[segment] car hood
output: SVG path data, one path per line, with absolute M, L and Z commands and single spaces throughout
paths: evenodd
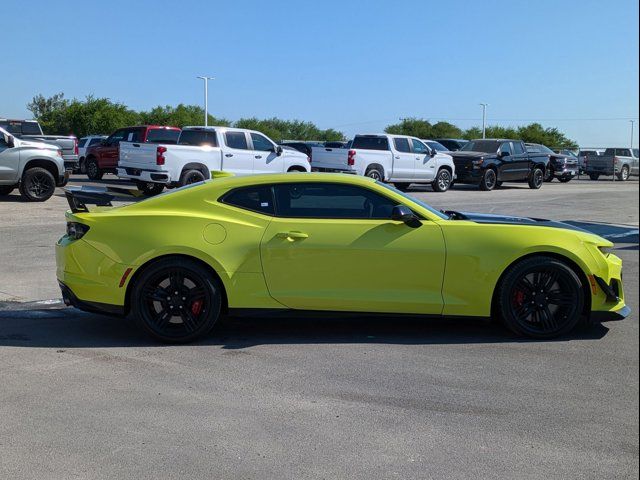
M 30 141 L 20 140 L 19 146 L 25 148 L 36 148 L 50 150 L 59 150 L 59 146 L 43 142 L 35 141 Z
M 465 220 L 477 223 L 490 224 L 503 224 L 518 225 L 560 228 L 590 234 L 591 232 L 567 223 L 545 219 L 534 218 L 526 217 L 508 216 L 480 213 L 449 211 L 443 212 L 450 215 L 452 220 Z
M 491 153 L 472 151 L 455 151 L 449 153 L 453 158 L 460 159 L 470 159 L 474 158 L 483 157 L 496 156 L 496 153 Z

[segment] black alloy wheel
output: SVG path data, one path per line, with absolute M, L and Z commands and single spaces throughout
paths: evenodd
M 528 184 L 531 189 L 540 189 L 544 182 L 544 173 L 542 169 L 538 168 L 534 168 L 533 172 L 531 173 Z
M 582 315 L 585 299 L 584 291 L 580 279 L 572 269 L 562 261 L 549 257 L 540 256 L 527 259 L 514 266 L 505 276 L 501 284 L 498 295 L 499 307 L 502 319 L 506 326 L 517 334 L 537 338 L 550 338 L 567 333 L 577 325 Z
M 498 182 L 497 177 L 495 170 L 488 168 L 483 174 L 480 183 L 480 189 L 484 191 L 490 191 L 496 188 Z
M 202 265 L 187 259 L 168 258 L 154 264 L 143 272 L 134 285 L 131 298 L 132 312 L 139 327 L 157 340 L 168 343 L 182 343 L 191 341 L 209 332 L 220 316 L 222 301 L 222 292 L 218 282 Z
M 437 192 L 445 192 L 451 187 L 452 181 L 452 175 L 447 169 L 443 168 L 439 170 L 435 180 L 432 185 L 433 190 Z
M 19 188 L 20 193 L 27 200 L 33 202 L 40 202 L 48 200 L 54 193 L 56 186 L 54 176 L 46 169 L 39 167 L 31 168 L 24 173 Z
M 195 183 L 201 182 L 205 180 L 203 173 L 197 170 L 188 170 L 183 172 L 181 176 L 180 183 L 181 186 L 189 185 Z
M 85 170 L 88 178 L 92 180 L 101 180 L 104 174 L 104 172 L 100 170 L 96 158 L 90 158 L 85 161 Z

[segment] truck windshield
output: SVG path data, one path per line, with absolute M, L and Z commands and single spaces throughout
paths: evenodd
M 475 140 L 467 143 L 459 150 L 462 151 L 469 151 L 487 153 L 495 153 L 498 151 L 500 143 L 494 140 Z
M 532 144 L 534 145 L 527 145 L 527 151 L 531 153 L 540 153 L 553 154 L 554 152 L 546 146 L 537 144 Z
M 447 215 L 435 209 L 429 205 L 425 203 L 414 197 L 410 196 L 388 184 L 376 180 L 376 184 L 394 192 L 400 195 L 405 198 L 409 201 L 418 205 L 432 213 L 442 219 L 450 219 Z

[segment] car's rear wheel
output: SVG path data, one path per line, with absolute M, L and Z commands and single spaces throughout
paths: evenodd
M 411 184 L 412 183 L 398 183 L 394 182 L 394 186 L 399 190 L 404 192 L 408 190 Z
M 104 174 L 104 173 L 99 167 L 98 163 L 96 159 L 92 157 L 88 159 L 84 162 L 85 166 L 86 173 L 88 178 L 92 180 L 101 180 Z
M 540 189 L 544 181 L 544 173 L 542 169 L 538 168 L 534 168 L 534 169 L 529 178 L 528 184 L 531 189 Z
M 169 343 L 185 343 L 207 334 L 214 326 L 220 315 L 222 304 L 222 289 L 218 282 L 205 267 L 191 260 L 174 258 L 167 258 L 151 265 L 141 273 L 132 289 L 131 298 L 132 313 L 137 324 L 141 329 L 159 341 Z
M 498 182 L 497 177 L 496 171 L 488 167 L 483 174 L 479 186 L 482 191 L 490 191 L 496 188 Z
M 19 188 L 20 193 L 27 201 L 34 202 L 40 202 L 48 200 L 54 193 L 56 185 L 54 176 L 46 169 L 39 167 L 35 167 L 27 170 L 23 175 Z
M 625 165 L 626 166 L 623 166 L 619 174 L 618 175 L 618 179 L 621 181 L 627 181 L 629 177 L 629 167 Z
M 164 184 L 153 182 L 138 182 L 137 187 L 144 195 L 149 196 L 153 196 L 157 195 L 162 192 L 164 188 Z
M 591 173 L 593 174 L 589 174 L 589 178 L 594 181 L 597 181 L 599 179 L 600 175 L 601 174 L 595 174 Z
M 5 196 L 11 194 L 12 192 L 15 188 L 15 186 L 11 185 L 3 185 L 1 186 L 0 187 L 0 196 Z
M 368 168 L 365 173 L 365 176 L 372 178 L 377 181 L 384 181 L 384 173 L 381 168 L 377 166 L 373 166 Z
M 552 257 L 536 256 L 522 261 L 511 267 L 500 283 L 496 298 L 500 315 L 505 325 L 516 334 L 537 338 L 550 338 L 567 333 L 577 325 L 582 315 L 585 299 L 582 282 L 576 273 L 565 263 Z
M 182 173 L 180 180 L 180 185 L 183 186 L 203 181 L 206 179 L 203 173 L 197 170 L 187 170 Z
M 451 187 L 452 181 L 452 176 L 450 172 L 445 167 L 439 170 L 435 180 L 432 185 L 433 190 L 437 192 L 445 192 Z

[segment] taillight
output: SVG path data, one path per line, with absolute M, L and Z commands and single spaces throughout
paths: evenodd
M 76 138 L 74 138 L 74 154 L 77 155 L 79 154 L 78 141 L 78 139 Z
M 348 153 L 348 160 L 347 164 L 350 166 L 354 166 L 355 165 L 355 161 L 356 151 L 354 150 L 349 150 Z
M 89 230 L 89 226 L 76 222 L 68 222 L 66 230 L 67 230 L 67 236 L 77 240 L 83 237 Z
M 166 147 L 160 146 L 157 147 L 156 156 L 156 164 L 159 165 L 165 165 L 165 159 L 164 154 L 167 150 Z

